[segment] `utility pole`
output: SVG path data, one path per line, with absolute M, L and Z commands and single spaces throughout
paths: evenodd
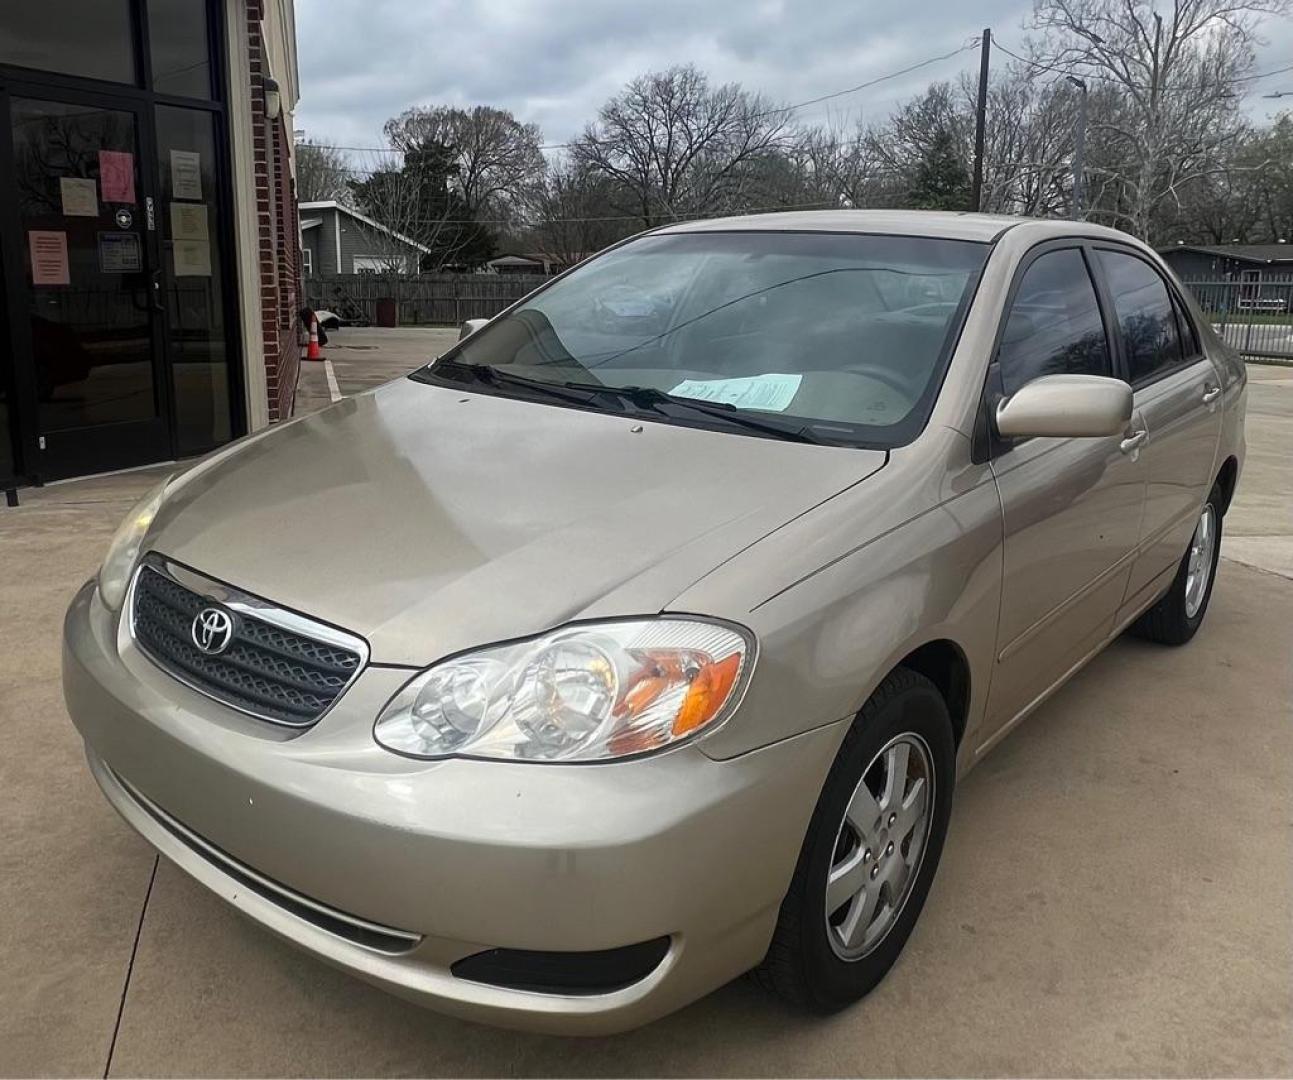
M 991 44 L 991 28 L 984 28 L 981 38 L 981 59 L 976 114 L 975 143 L 971 200 L 971 210 L 978 211 L 982 210 L 982 195 L 986 115 Z
M 1087 108 L 1088 90 L 1085 80 L 1069 74 L 1066 79 L 1079 90 L 1078 111 L 1074 139 L 1074 151 L 1072 169 L 1073 192 L 1072 197 L 1072 217 L 1076 220 L 1081 220 L 1084 216 L 1084 147 L 1087 118 Z

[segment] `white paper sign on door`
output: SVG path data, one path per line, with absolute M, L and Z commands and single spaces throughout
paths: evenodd
M 172 188 L 172 197 L 176 199 L 202 200 L 201 157 L 198 152 L 171 149 L 170 154 L 170 161 Z
M 176 276 L 211 276 L 210 246 L 208 241 L 188 240 L 174 240 L 173 246 L 174 272 Z
M 60 177 L 60 185 L 62 212 L 64 216 L 95 217 L 99 216 L 99 208 L 96 183 L 94 179 L 74 177 Z
M 209 241 L 207 206 L 201 203 L 187 203 L 171 202 L 170 207 L 171 229 L 172 240 L 180 240 Z

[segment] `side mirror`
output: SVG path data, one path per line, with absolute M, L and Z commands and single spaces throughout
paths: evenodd
M 485 326 L 490 320 L 483 318 L 472 318 L 464 321 L 461 326 L 458 340 L 460 341 L 470 336 Z
M 1103 437 L 1121 434 L 1130 422 L 1133 410 L 1133 391 L 1126 382 L 1108 377 L 1072 374 L 1040 376 L 997 405 L 995 420 L 998 433 L 1005 438 L 1032 437 Z

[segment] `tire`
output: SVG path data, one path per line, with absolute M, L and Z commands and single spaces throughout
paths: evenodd
M 950 815 L 955 774 L 955 747 L 947 705 L 932 681 L 915 672 L 899 667 L 880 684 L 851 726 L 829 774 L 813 814 L 766 958 L 753 973 L 758 982 L 796 1007 L 819 1013 L 833 1012 L 855 1002 L 877 985 L 897 959 L 920 913 L 936 871 Z M 846 818 L 846 809 L 861 819 L 900 803 L 884 802 L 889 765 L 907 747 L 907 799 L 915 796 L 912 761 L 927 770 L 930 781 L 925 787 L 927 814 L 924 824 L 903 835 L 906 821 L 870 833 L 877 851 L 857 869 L 872 847 Z M 845 869 L 851 869 L 850 882 L 860 873 L 866 890 L 832 913 L 827 912 L 827 875 L 838 874 L 842 890 Z M 891 902 L 897 855 L 909 864 L 895 911 L 883 927 L 885 894 Z M 868 940 L 863 926 L 851 947 L 844 941 L 855 918 L 874 928 L 875 940 Z M 881 900 L 874 923 L 861 907 L 874 888 Z M 874 794 L 877 787 L 881 797 L 871 804 L 860 797 L 863 783 Z M 906 860 L 923 827 L 923 836 L 915 859 Z
M 1205 617 L 1214 583 L 1221 542 L 1224 498 L 1219 486 L 1214 485 L 1200 513 L 1199 520 L 1172 584 L 1167 593 L 1133 623 L 1130 630 L 1133 635 L 1167 645 L 1182 645 L 1192 639 Z M 1202 561 L 1196 566 L 1196 546 L 1200 539 L 1200 532 L 1210 517 L 1211 533 L 1207 552 L 1201 553 Z M 1195 574 L 1207 571 L 1199 589 Z

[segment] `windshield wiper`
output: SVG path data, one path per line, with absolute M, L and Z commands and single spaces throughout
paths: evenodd
M 637 411 L 649 411 L 666 418 L 672 417 L 664 406 L 686 409 L 740 427 L 786 441 L 816 444 L 824 442 L 802 427 L 791 427 L 750 417 L 730 403 L 702 401 L 673 395 L 653 387 L 633 386 L 623 387 L 575 381 L 555 382 L 524 377 L 489 365 L 468 363 L 442 358 L 433 366 L 436 372 L 473 380 L 494 388 L 507 387 L 544 395 L 587 408 L 599 397 L 627 402 Z
M 624 387 L 574 382 L 564 382 L 561 386 L 617 397 L 640 409 L 648 409 L 665 416 L 669 415 L 662 406 L 679 407 L 720 419 L 730 424 L 788 441 L 818 444 L 823 442 L 802 426 L 792 427 L 751 417 L 730 403 L 698 400 L 674 395 L 653 387 L 633 386 Z
M 593 395 L 585 393 L 575 394 L 564 388 L 576 389 L 578 384 L 557 383 L 545 380 L 531 379 L 501 370 L 493 366 L 440 359 L 435 366 L 437 373 L 442 371 L 452 376 L 470 378 L 491 388 L 510 387 L 543 394 L 553 398 L 586 407 L 592 403 Z

